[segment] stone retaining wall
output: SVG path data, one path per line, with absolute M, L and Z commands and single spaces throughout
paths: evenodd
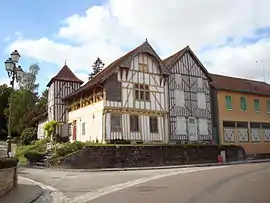
M 96 168 L 116 168 L 139 167 L 146 167 L 170 165 L 198 164 L 201 163 L 213 163 L 217 162 L 220 151 L 226 151 L 226 161 L 235 161 L 240 159 L 240 154 L 244 154 L 243 148 L 236 146 L 234 146 L 201 145 L 201 146 L 196 145 L 192 146 L 184 145 L 151 146 L 142 146 L 136 145 L 134 146 L 88 146 L 78 152 L 56 160 L 50 160 L 47 162 L 48 166 L 58 166 L 68 168 L 93 169 Z
M 17 186 L 18 182 L 17 167 L 12 167 L 14 168 L 8 168 L 0 169 L 0 198 L 2 198 L 3 197 L 15 187 Z

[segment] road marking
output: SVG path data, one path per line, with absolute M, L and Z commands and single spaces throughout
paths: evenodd
M 32 179 L 21 176 L 19 176 L 19 179 L 29 182 L 33 183 L 33 184 L 37 185 L 43 189 L 43 190 L 50 191 L 53 199 L 53 202 L 51 203 L 55 203 L 66 202 L 70 199 L 65 196 L 64 196 L 62 192 L 61 192 L 55 188 L 49 185 L 46 185 L 40 182 L 38 182 Z
M 205 167 L 190 168 L 180 169 L 176 171 L 165 174 L 161 174 L 145 178 L 143 178 L 118 184 L 113 185 L 103 188 L 96 190 L 96 191 L 84 193 L 85 194 L 72 198 L 71 201 L 73 203 L 84 203 L 98 198 L 105 195 L 112 193 L 131 187 L 144 183 L 162 178 L 163 178 L 180 174 L 195 172 L 207 170 L 224 168 L 230 166 L 216 166 L 212 167 Z

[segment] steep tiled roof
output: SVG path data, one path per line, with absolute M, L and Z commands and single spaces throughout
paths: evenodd
M 194 58 L 200 66 L 202 70 L 209 79 L 211 80 L 211 78 L 208 72 L 204 66 L 201 62 L 197 57 L 193 51 L 191 50 L 189 46 L 186 46 L 186 47 L 182 49 L 174 54 L 163 60 L 164 65 L 170 70 L 170 69 L 183 55 L 187 52 L 189 52 Z
M 128 68 L 129 67 L 127 63 L 127 61 L 139 53 L 143 52 L 147 52 L 153 54 L 158 60 L 160 64 L 162 74 L 168 74 L 168 70 L 166 68 L 163 64 L 162 61 L 151 46 L 146 40 L 144 43 L 139 46 L 113 62 L 108 66 L 105 68 L 93 78 L 89 81 L 82 87 L 78 89 L 78 90 L 63 98 L 63 99 L 67 99 L 79 94 L 89 89 L 95 85 L 100 84 L 105 81 L 108 77 L 115 73 L 117 67 L 119 66 Z
M 212 74 L 209 75 L 212 77 L 212 86 L 216 88 L 216 89 L 234 91 L 244 92 L 248 93 L 260 95 L 270 95 L 270 85 L 264 82 L 257 81 L 240 78 L 231 77 L 227 76 Z
M 163 60 L 163 62 L 166 66 L 170 66 L 171 65 L 175 62 L 176 62 L 177 59 L 183 55 L 188 48 L 188 46 L 186 46 L 186 47 L 182 49 L 174 54 Z
M 58 73 L 58 74 L 51 79 L 47 86 L 49 87 L 51 84 L 53 82 L 57 80 L 60 81 L 76 82 L 81 84 L 85 83 L 84 82 L 78 78 L 77 77 L 69 68 L 66 64 L 62 67 L 62 68 Z

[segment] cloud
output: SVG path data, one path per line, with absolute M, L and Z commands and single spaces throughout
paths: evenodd
M 50 62 L 62 65 L 64 60 L 67 59 L 69 67 L 79 73 L 83 71 L 91 72 L 93 61 L 99 56 L 107 65 L 118 57 L 141 43 L 147 37 L 158 51 L 162 57 L 167 56 L 189 44 L 199 55 L 200 59 L 206 63 L 209 70 L 218 73 L 223 73 L 231 75 L 237 75 L 252 78 L 260 78 L 261 74 L 257 70 L 259 65 L 254 62 L 258 60 L 264 59 L 266 64 L 270 57 L 264 53 L 269 53 L 269 35 L 263 35 L 264 39 L 258 39 L 252 43 L 244 43 L 243 39 L 258 37 L 257 30 L 270 26 L 269 18 L 270 14 L 268 10 L 270 2 L 266 0 L 254 1 L 256 0 L 229 0 L 225 1 L 205 0 L 193 0 L 189 1 L 179 0 L 131 0 L 127 1 L 119 0 L 110 0 L 100 6 L 94 6 L 88 9 L 83 16 L 75 14 L 62 21 L 62 26 L 55 35 L 56 39 L 60 39 L 66 43 L 60 43 L 53 41 L 46 37 L 36 40 L 27 39 L 21 36 L 9 46 L 11 50 L 15 48 L 20 50 L 23 55 L 35 58 L 43 61 Z M 213 48 L 200 53 L 199 51 L 210 44 Z

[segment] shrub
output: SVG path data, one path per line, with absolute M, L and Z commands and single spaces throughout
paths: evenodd
M 34 139 L 35 141 L 37 136 L 37 132 L 36 128 L 30 127 L 29 128 L 25 128 L 21 135 L 21 143 L 24 145 L 29 145 Z
M 53 137 L 53 141 L 56 143 L 64 143 L 69 142 L 69 138 L 67 137 L 62 137 L 61 135 L 57 134 Z
M 29 164 L 32 164 L 39 161 L 44 158 L 45 153 L 34 151 L 30 151 L 26 153 L 25 152 L 24 156 L 27 160 Z
M 53 120 L 49 122 L 44 125 L 44 129 L 46 133 L 47 137 L 51 138 L 49 137 L 53 136 L 54 133 L 57 126 L 61 125 L 60 123 L 54 120 Z
M 76 141 L 76 142 L 71 143 L 69 142 L 61 144 L 58 145 L 54 147 L 53 152 L 53 157 L 59 157 L 64 156 L 73 152 L 83 149 L 83 148 L 86 144 L 85 143 Z
M 1 158 L 0 161 L 0 169 L 9 168 L 16 167 L 18 162 L 18 159 L 14 158 Z

